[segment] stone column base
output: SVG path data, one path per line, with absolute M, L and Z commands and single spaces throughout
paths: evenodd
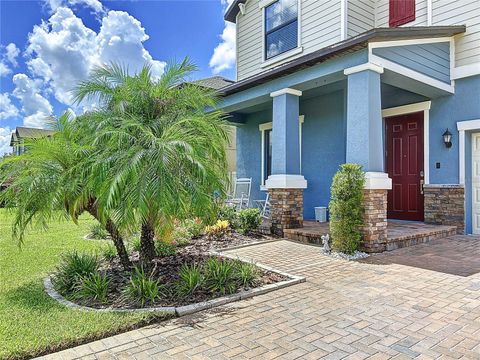
M 295 188 L 269 188 L 269 198 L 271 206 L 271 233 L 283 237 L 283 229 L 299 228 L 303 227 L 303 189 Z
M 425 223 L 443 225 L 457 226 L 457 234 L 465 234 L 465 203 L 464 186 L 462 185 L 455 185 L 430 184 L 424 186 L 424 219 Z
M 388 178 L 388 174 L 379 172 L 367 172 L 365 175 L 364 200 L 364 225 L 362 228 L 363 239 L 362 244 L 362 250 L 371 253 L 378 252 L 382 252 L 386 250 L 387 240 L 387 192 L 392 186 L 391 179 Z
M 386 250 L 387 234 L 387 189 L 364 189 L 364 225 L 362 228 L 363 239 L 362 246 L 362 250 L 371 253 L 378 252 L 382 252 Z

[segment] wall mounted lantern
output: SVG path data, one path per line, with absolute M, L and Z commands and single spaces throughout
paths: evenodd
M 446 148 L 451 148 L 452 146 L 452 135 L 447 128 L 445 132 L 442 134 L 443 138 Z

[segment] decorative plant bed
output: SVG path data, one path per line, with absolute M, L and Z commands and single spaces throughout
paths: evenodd
M 148 272 L 148 278 L 160 284 L 161 288 L 160 294 L 154 301 L 150 301 L 140 304 L 137 299 L 127 295 L 127 287 L 131 286 L 133 274 L 124 270 L 118 260 L 101 262 L 97 272 L 109 279 L 108 293 L 102 302 L 89 298 L 75 296 L 76 293 L 62 294 L 56 289 L 55 276 L 45 278 L 44 283 L 47 293 L 62 304 L 74 308 L 93 311 L 160 311 L 164 313 L 180 316 L 216 306 L 262 294 L 281 288 L 305 281 L 302 277 L 293 276 L 258 264 L 253 264 L 241 258 L 219 253 L 216 249 L 222 249 L 252 245 L 262 242 L 274 241 L 273 238 L 259 235 L 254 237 L 246 236 L 236 233 L 230 233 L 221 240 L 213 240 L 203 236 L 192 239 L 189 245 L 181 247 L 177 247 L 174 254 L 158 257 L 154 260 L 152 268 Z M 180 274 L 185 267 L 189 269 L 197 269 L 202 278 L 195 290 L 184 294 L 179 292 Z M 230 283 L 226 280 L 222 286 L 217 286 L 216 278 L 212 280 L 212 273 L 222 277 L 222 269 L 218 269 L 219 264 L 230 266 Z M 248 283 L 240 280 L 241 269 L 256 275 L 250 277 Z M 135 252 L 130 256 L 133 264 L 139 264 L 139 254 Z M 214 270 L 209 270 L 213 264 Z

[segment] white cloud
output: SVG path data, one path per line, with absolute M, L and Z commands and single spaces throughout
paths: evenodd
M 102 4 L 99 0 L 44 0 L 46 5 L 49 7 L 52 13 L 56 11 L 59 7 L 73 5 L 71 6 L 78 5 L 83 5 L 93 9 L 95 13 L 99 13 L 100 14 L 105 12 L 104 8 Z
M 139 71 L 144 64 L 151 64 L 154 76 L 159 76 L 164 72 L 165 63 L 153 59 L 149 52 L 144 48 L 143 43 L 149 38 L 139 21 L 123 11 L 110 11 L 102 20 L 102 24 L 98 33 L 85 26 L 80 18 L 76 17 L 70 8 L 59 7 L 49 20 L 35 27 L 29 37 L 29 44 L 26 51 L 30 58 L 27 63 L 33 75 L 41 78 L 48 84 L 57 100 L 67 105 L 72 106 L 71 90 L 81 81 L 85 80 L 94 66 L 115 62 L 128 65 L 130 73 Z
M 45 119 L 52 114 L 53 110 L 51 105 L 47 99 L 41 95 L 42 81 L 30 79 L 26 74 L 17 74 L 13 76 L 13 82 L 15 86 L 13 93 L 13 95 L 19 99 L 22 104 L 22 111 L 25 115 L 24 120 L 24 125 L 31 127 L 38 127 L 40 128 L 45 126 Z
M 225 70 L 231 69 L 235 66 L 236 58 L 236 31 L 235 24 L 227 22 L 225 22 L 225 27 L 220 37 L 221 41 L 214 50 L 213 54 L 210 60 L 209 65 L 214 73 L 217 74 Z
M 14 67 L 18 66 L 16 59 L 19 55 L 20 51 L 14 43 L 11 43 L 6 46 L 0 46 L 1 53 L 0 56 L 0 77 L 6 76 L 12 72 L 11 68 L 9 67 L 8 63 Z
M 18 115 L 18 110 L 15 106 L 15 105 L 11 103 L 11 101 L 10 97 L 8 93 L 3 93 L 1 94 L 0 95 L 0 120 L 5 120 L 14 117 Z
M 0 60 L 0 77 L 2 77 L 8 75 L 11 71 L 11 70 L 4 62 Z
M 98 62 L 103 63 L 118 62 L 120 58 L 122 63 L 128 65 L 130 72 L 138 72 L 144 64 L 150 64 L 152 68 L 152 72 L 153 76 L 158 77 L 164 72 L 165 62 L 158 61 L 154 60 L 148 51 L 144 48 L 143 43 L 150 38 L 146 33 L 140 22 L 126 12 L 120 11 L 109 11 L 107 16 L 103 18 L 100 30 L 96 39 L 97 49 L 99 56 Z
M 2 156 L 6 153 L 10 153 L 12 150 L 11 146 L 10 148 L 10 143 L 12 130 L 7 126 L 8 127 L 0 127 L 0 156 Z
M 20 52 L 20 51 L 14 43 L 11 43 L 6 46 L 6 54 L 5 56 L 8 61 L 15 67 L 18 66 L 16 59 L 18 56 Z

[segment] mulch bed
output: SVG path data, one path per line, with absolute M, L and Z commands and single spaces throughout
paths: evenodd
M 147 306 L 181 306 L 213 299 L 224 295 L 222 294 L 213 294 L 205 290 L 198 291 L 188 298 L 180 299 L 174 296 L 173 285 L 178 279 L 178 272 L 182 265 L 186 264 L 191 265 L 195 264 L 201 266 L 210 257 L 214 256 L 221 257 L 216 255 L 211 255 L 207 252 L 272 240 L 272 237 L 257 234 L 247 236 L 234 232 L 227 235 L 224 239 L 215 241 L 202 236 L 191 240 L 190 245 L 179 247 L 174 255 L 156 258 L 152 272 L 153 276 L 166 286 L 167 292 L 156 302 Z M 139 305 L 124 295 L 123 290 L 129 281 L 130 273 L 124 271 L 117 259 L 112 262 L 103 262 L 101 270 L 109 276 L 111 290 L 106 304 L 102 304 L 83 301 L 74 301 L 79 304 L 96 308 L 123 308 L 128 309 L 139 308 Z M 282 281 L 287 280 L 285 276 L 258 268 L 259 276 L 253 287 L 257 287 Z M 130 256 L 134 264 L 139 261 L 139 254 L 135 252 Z M 236 292 L 244 290 L 240 288 Z

